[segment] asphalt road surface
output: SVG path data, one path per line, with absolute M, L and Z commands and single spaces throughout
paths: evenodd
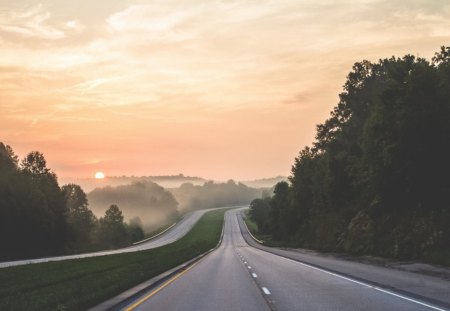
M 428 300 L 418 299 L 417 296 L 401 294 L 390 288 L 391 279 L 385 275 L 386 287 L 381 288 L 347 275 L 331 272 L 250 246 L 244 238 L 242 233 L 247 234 L 240 219 L 239 210 L 230 210 L 225 215 L 225 225 L 223 241 L 219 248 L 191 267 L 160 286 L 151 290 L 130 303 L 124 310 L 249 310 L 362 310 L 366 311 L 377 310 L 415 311 L 420 310 L 449 310 Z M 418 286 L 426 292 L 427 284 L 418 285 L 415 281 L 409 280 L 410 287 L 416 290 Z M 398 276 L 397 282 L 408 282 L 408 278 L 404 279 Z M 450 289 L 448 282 L 444 281 L 444 288 Z M 366 269 L 371 270 L 372 266 L 366 265 Z M 296 252 L 286 252 L 294 256 Z M 391 275 L 398 272 L 390 270 Z M 437 284 L 427 283 L 432 287 Z M 450 291 L 443 291 L 448 295 Z
M 169 230 L 157 237 L 146 242 L 136 245 L 115 250 L 102 251 L 96 252 L 72 255 L 32 259 L 4 262 L 0 262 L 0 268 L 45 262 L 66 260 L 109 255 L 123 253 L 145 250 L 154 248 L 169 244 L 177 240 L 186 235 L 203 214 L 212 209 L 206 209 L 204 210 L 200 210 L 187 214 L 182 220 Z

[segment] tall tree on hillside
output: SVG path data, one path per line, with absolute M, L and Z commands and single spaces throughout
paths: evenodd
M 8 145 L 4 145 L 4 144 L 0 142 L 0 173 L 5 173 L 7 169 L 8 170 L 13 170 L 17 169 L 18 163 L 18 157 L 14 152 L 12 148 Z
M 10 147 L 0 144 L 0 239 L 2 246 L 1 258 L 9 259 L 57 254 L 62 254 L 64 250 L 66 241 L 66 212 L 65 201 L 57 182 L 56 176 L 47 168 L 44 156 L 38 152 L 32 152 L 22 161 L 21 166 L 17 165 L 18 159 Z
M 79 249 L 89 246 L 91 244 L 92 232 L 98 222 L 93 212 L 88 207 L 88 202 L 86 194 L 79 185 L 73 184 L 69 184 L 62 187 L 62 191 L 65 198 L 67 210 L 68 234 L 69 243 L 71 244 L 70 248 Z
M 283 181 L 278 183 L 277 183 L 274 189 L 274 194 L 272 198 L 270 203 L 271 207 L 270 213 L 272 217 L 273 221 L 273 234 L 276 239 L 286 239 L 288 236 L 292 228 L 291 225 L 291 221 L 288 220 L 290 208 L 289 201 L 290 197 L 289 196 L 289 184 Z
M 98 236 L 102 245 L 109 248 L 115 248 L 127 245 L 129 242 L 128 236 L 122 212 L 117 205 L 113 204 L 108 209 L 105 213 L 104 217 L 100 218 L 99 223 L 99 231 Z
M 42 175 L 49 174 L 51 170 L 47 168 L 45 158 L 43 154 L 37 151 L 32 151 L 34 152 L 30 152 L 22 161 L 21 164 L 22 170 L 23 170 L 37 176 Z
M 266 198 L 256 199 L 251 202 L 250 207 L 249 215 L 252 220 L 257 224 L 258 231 L 260 234 L 271 233 L 270 222 L 270 197 L 264 197 Z
M 35 238 L 39 240 L 38 244 L 49 252 L 56 253 L 63 253 L 67 239 L 67 228 L 66 213 L 67 211 L 64 197 L 58 184 L 56 175 L 47 167 L 45 158 L 43 154 L 37 151 L 32 151 L 21 161 L 21 171 L 31 184 L 35 194 L 30 203 L 31 212 L 36 213 L 39 209 L 40 216 L 34 220 L 39 229 L 34 232 L 32 240 Z

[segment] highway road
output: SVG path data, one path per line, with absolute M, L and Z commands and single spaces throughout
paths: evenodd
M 137 298 L 121 309 L 130 310 L 257 310 L 361 310 L 367 311 L 376 310 L 414 311 L 419 310 L 447 310 L 445 304 L 450 302 L 448 297 L 442 297 L 440 306 L 433 299 L 425 300 L 413 294 L 400 293 L 391 287 L 390 283 L 395 281 L 402 284 L 405 289 L 418 291 L 422 290 L 421 294 L 427 295 L 427 285 L 433 290 L 447 296 L 450 292 L 449 282 L 430 277 L 423 277 L 420 285 L 416 281 L 418 275 L 413 273 L 414 279 L 400 271 L 388 269 L 392 277 L 385 273 L 381 276 L 386 287 L 381 288 L 345 274 L 331 272 L 251 246 L 245 240 L 243 234 L 248 235 L 243 227 L 238 210 L 230 210 L 225 215 L 225 224 L 223 242 L 219 248 L 180 274 Z M 378 275 L 376 267 L 365 265 L 366 270 L 376 269 L 373 274 Z M 283 255 L 298 256 L 296 252 L 285 251 Z M 357 265 L 356 271 L 363 268 Z M 440 280 L 444 287 L 440 287 Z
M 58 261 L 91 257 L 101 256 L 138 251 L 150 249 L 169 244 L 177 240 L 186 235 L 189 231 L 204 213 L 213 209 L 207 209 L 203 210 L 200 210 L 186 214 L 184 218 L 169 230 L 157 237 L 146 242 L 120 249 L 103 251 L 88 253 L 72 255 L 32 259 L 4 262 L 0 262 L 0 268 L 23 265 L 28 264 L 32 264 L 53 261 Z

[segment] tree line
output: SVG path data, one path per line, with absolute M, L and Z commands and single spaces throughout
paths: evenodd
M 178 209 L 178 203 L 173 194 L 159 185 L 149 180 L 142 179 L 133 181 L 129 184 L 96 188 L 88 194 L 89 205 L 93 212 L 98 215 L 104 213 L 107 206 L 112 204 L 116 204 L 120 206 L 122 211 L 127 215 L 132 215 L 141 219 L 144 231 L 149 232 L 154 231 L 162 225 L 160 224 L 173 223 L 179 216 Z
M 208 181 L 201 185 L 195 185 L 191 183 L 185 183 L 177 188 L 167 189 L 173 194 L 180 205 L 179 206 L 180 210 L 194 210 L 208 208 L 240 205 L 249 204 L 255 197 L 259 197 L 264 192 L 270 192 L 271 188 L 262 188 L 258 189 L 246 186 L 246 185 L 240 182 L 237 183 L 233 180 L 229 180 L 225 183 L 216 183 L 212 181 Z
M 253 200 L 249 216 L 257 223 L 260 233 L 292 245 L 326 251 L 343 251 L 358 254 L 368 254 L 405 259 L 420 259 L 450 264 L 450 47 L 443 47 L 430 61 L 410 55 L 399 58 L 382 59 L 375 63 L 364 61 L 356 63 L 348 76 L 338 103 L 334 108 L 329 119 L 317 126 L 316 139 L 311 147 L 306 147 L 300 152 L 293 165 L 289 182 L 277 183 L 272 197 Z
M 4 260 L 66 254 L 116 248 L 128 245 L 132 242 L 143 239 L 146 232 L 152 232 L 163 224 L 174 222 L 179 216 L 179 211 L 188 211 L 205 208 L 247 204 L 254 198 L 272 189 L 254 189 L 231 180 L 225 183 L 205 182 L 201 187 L 186 182 L 178 188 L 166 189 L 148 180 L 139 180 L 127 185 L 111 186 L 95 189 L 87 195 L 79 185 L 71 184 L 59 186 L 56 174 L 48 168 L 44 155 L 37 151 L 30 152 L 21 162 L 10 146 L 0 143 L 0 260 Z M 124 214 L 133 218 L 125 223 Z
M 212 181 L 205 182 L 201 185 L 195 185 L 191 183 L 184 183 L 176 188 L 164 188 L 158 184 L 145 178 L 140 178 L 133 181 L 129 184 L 114 186 L 108 186 L 97 188 L 88 193 L 89 206 L 96 215 L 101 214 L 105 212 L 105 208 L 111 204 L 118 204 L 126 215 L 138 216 L 142 220 L 144 232 L 149 232 L 153 231 L 165 223 L 172 223 L 179 217 L 180 213 L 184 213 L 195 210 L 209 208 L 249 204 L 255 197 L 259 197 L 264 192 L 272 192 L 270 188 L 255 189 L 234 181 L 230 180 L 224 183 L 216 183 Z
M 109 248 L 115 248 L 127 245 L 134 241 L 142 239 L 144 235 L 138 219 L 125 224 L 123 214 L 117 205 L 111 205 L 103 217 L 97 218 L 88 207 L 87 196 L 79 185 L 71 184 L 59 187 L 56 174 L 47 167 L 46 161 L 42 153 L 36 151 L 30 152 L 21 162 L 10 146 L 0 143 L 0 259 L 4 260 L 55 255 Z

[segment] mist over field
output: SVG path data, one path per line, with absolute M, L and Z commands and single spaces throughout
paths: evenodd
M 255 198 L 261 197 L 264 189 L 258 189 L 249 187 L 242 183 L 237 183 L 232 180 L 225 183 L 215 183 L 211 181 L 207 182 L 202 185 L 194 185 L 190 183 L 186 183 L 177 188 L 168 189 L 176 198 L 180 205 L 180 210 L 192 210 L 216 207 L 248 204 Z
M 289 179 L 285 176 L 276 176 L 278 177 L 267 178 L 252 180 L 242 181 L 243 184 L 249 187 L 256 188 L 272 188 L 279 182 L 286 181 Z
M 172 194 L 154 182 L 148 181 L 137 181 L 127 185 L 121 185 L 116 187 L 108 186 L 95 189 L 88 194 L 89 205 L 94 214 L 98 215 L 103 215 L 109 206 L 113 204 L 118 205 L 123 212 L 126 219 L 132 219 L 138 216 L 142 222 L 144 231 L 148 231 L 157 226 L 176 219 L 178 214 L 177 209 L 178 203 Z

